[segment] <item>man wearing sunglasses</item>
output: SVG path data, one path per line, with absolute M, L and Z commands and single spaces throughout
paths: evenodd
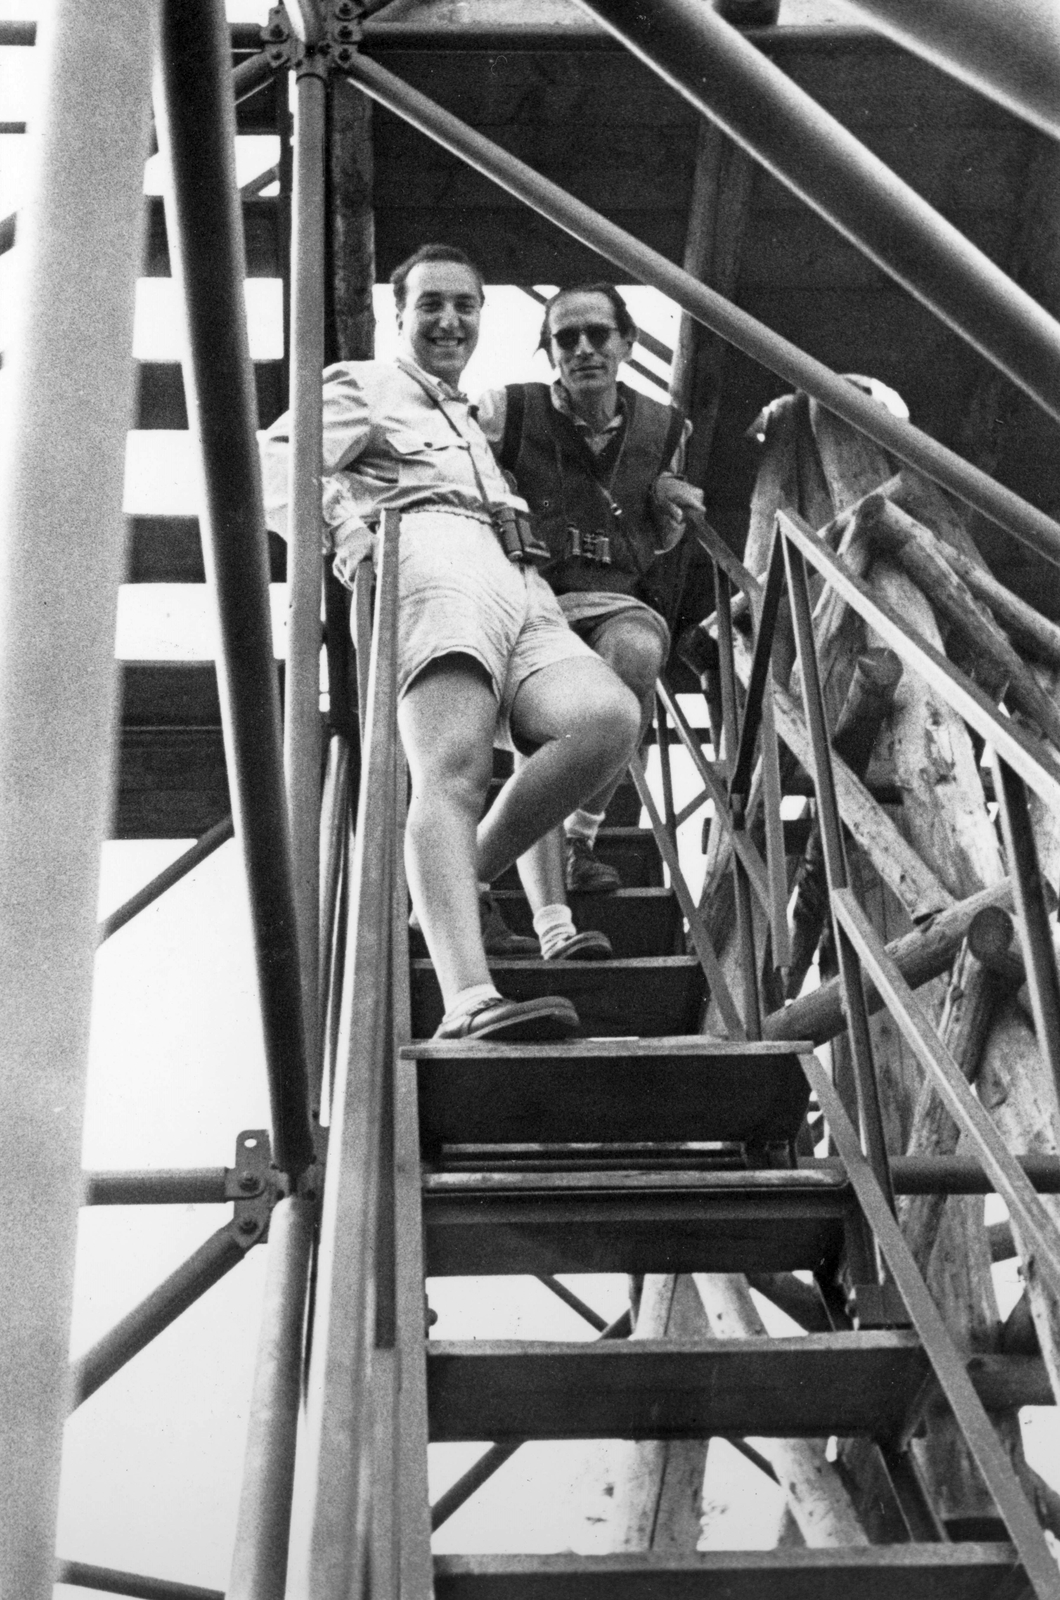
M 571 632 L 534 562 L 548 553 L 535 545 L 524 505 L 504 480 L 458 381 L 478 342 L 483 293 L 481 275 L 465 254 L 446 245 L 424 246 L 392 274 L 399 336 L 397 360 L 340 363 L 324 371 L 323 536 L 337 576 L 350 586 L 359 563 L 370 553 L 384 507 L 401 511 L 398 634 L 398 723 L 413 780 L 405 840 L 409 885 L 446 1005 L 439 1037 L 522 1041 L 563 1037 L 579 1028 L 575 1007 L 561 995 L 509 1002 L 493 987 L 482 936 L 478 885 L 498 875 L 595 786 L 598 765 L 620 771 L 635 747 L 638 708 L 628 690 Z M 286 530 L 290 417 L 284 415 L 268 430 L 263 445 L 266 513 L 271 527 Z M 484 816 L 495 742 L 517 750 L 525 759 Z M 588 936 L 575 934 L 568 910 L 566 915 L 546 958 L 584 957 Z
M 681 540 L 687 515 L 703 514 L 703 493 L 681 477 L 690 426 L 678 410 L 650 399 L 617 380 L 620 367 L 630 354 L 638 332 L 624 300 L 612 283 L 592 282 L 561 291 L 547 304 L 540 341 L 558 375 L 552 384 L 513 385 L 484 395 L 479 404 L 479 422 L 535 516 L 535 528 L 552 555 L 543 570 L 570 625 L 634 692 L 642 708 L 642 736 L 651 718 L 655 682 L 669 651 L 669 635 L 656 580 L 658 559 Z M 621 775 L 605 781 L 566 821 L 566 886 L 571 892 L 608 893 L 621 886 L 618 872 L 593 854 L 596 834 Z

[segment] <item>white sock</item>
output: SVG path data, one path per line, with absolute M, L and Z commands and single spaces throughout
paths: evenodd
M 548 959 L 552 952 L 574 935 L 576 931 L 569 906 L 563 903 L 557 903 L 543 907 L 533 915 L 533 928 L 538 937 L 543 958 Z
M 567 818 L 564 825 L 565 833 L 568 839 L 580 838 L 586 841 L 591 849 L 594 845 L 598 830 L 604 820 L 604 813 L 595 814 L 579 808 Z
M 503 997 L 491 982 L 467 987 L 458 992 L 443 1016 L 443 1025 L 448 1025 L 470 1014 L 481 1001 L 486 999 L 499 1000 Z

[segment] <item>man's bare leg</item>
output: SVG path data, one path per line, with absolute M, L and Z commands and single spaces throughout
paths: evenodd
M 416 679 L 399 702 L 398 723 L 413 780 L 404 847 L 409 884 L 447 1008 L 460 991 L 491 982 L 480 932 L 476 831 L 492 772 L 492 749 L 498 707 L 488 675 L 478 662 L 467 655 L 448 655 L 429 665 Z
M 519 744 L 534 752 L 518 767 L 479 826 L 478 877 L 490 882 L 548 831 L 555 828 L 592 788 L 621 774 L 635 748 L 640 724 L 639 709 L 632 695 L 598 659 L 578 658 L 542 669 L 522 683 L 512 709 L 512 731 Z
M 640 705 L 640 726 L 637 744 L 641 744 L 653 720 L 655 683 L 665 663 L 663 643 L 656 628 L 637 619 L 636 613 L 626 612 L 608 620 L 599 631 L 592 647 L 637 698 Z M 605 811 L 624 776 L 624 768 L 581 803 L 586 812 L 600 814 Z

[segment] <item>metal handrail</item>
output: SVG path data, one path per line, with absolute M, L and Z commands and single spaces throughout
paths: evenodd
M 376 1313 L 377 1226 L 382 1188 L 394 1181 L 384 1164 L 384 1075 L 393 1072 L 392 905 L 397 877 L 397 793 L 396 669 L 398 515 L 386 512 L 383 519 L 357 827 L 351 872 L 351 922 L 343 990 L 343 1014 L 322 1212 L 316 1305 L 304 1441 L 305 1470 L 294 1504 L 291 1563 L 294 1592 L 312 1594 L 315 1600 L 338 1600 L 354 1591 L 366 1518 L 364 1456 L 372 1441 L 371 1375 Z
M 1001 1450 L 895 1220 L 895 1186 L 884 1136 L 864 980 L 870 979 L 914 1055 L 964 1133 L 983 1182 L 1004 1197 L 1012 1210 L 1023 1246 L 1054 1293 L 1060 1286 L 1060 1231 L 1040 1202 L 1022 1159 L 1009 1151 L 850 889 L 807 587 L 806 557 L 893 649 L 994 746 L 995 776 L 1013 883 L 989 892 L 1010 894 L 1018 904 L 1040 1035 L 1060 1008 L 1060 986 L 1045 920 L 1045 903 L 1020 776 L 1057 803 L 1057 763 L 1048 747 L 1015 729 L 966 678 L 872 597 L 864 584 L 852 579 L 818 535 L 790 513 L 778 512 L 766 581 L 746 585 L 758 629 L 739 738 L 739 759 L 729 764 L 726 800 L 742 810 L 756 735 L 770 736 L 761 709 L 770 691 L 770 662 L 780 594 L 786 585 L 795 633 L 837 952 L 845 1023 L 850 1032 L 860 1132 L 856 1132 L 829 1076 L 812 1055 L 802 1061 L 861 1206 L 860 1240 L 848 1239 L 849 1260 L 859 1312 L 864 1294 L 870 1317 L 893 1315 L 883 1308 L 896 1289 L 923 1342 L 938 1381 L 999 1507 L 1038 1597 L 1057 1595 L 1056 1569 L 1046 1559 L 1042 1534 Z M 721 588 L 744 577 L 728 553 L 716 564 Z M 1042 1036 L 1043 1057 L 1055 1069 L 1049 1039 Z M 662 846 L 664 831 L 656 816 L 652 821 Z M 718 787 L 718 768 L 708 772 Z

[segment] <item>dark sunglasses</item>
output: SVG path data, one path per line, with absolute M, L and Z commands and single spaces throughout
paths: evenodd
M 611 335 L 619 332 L 615 325 L 593 324 L 566 327 L 551 333 L 551 337 L 563 352 L 571 353 L 576 349 L 583 334 L 593 349 L 598 352 L 603 349 Z

